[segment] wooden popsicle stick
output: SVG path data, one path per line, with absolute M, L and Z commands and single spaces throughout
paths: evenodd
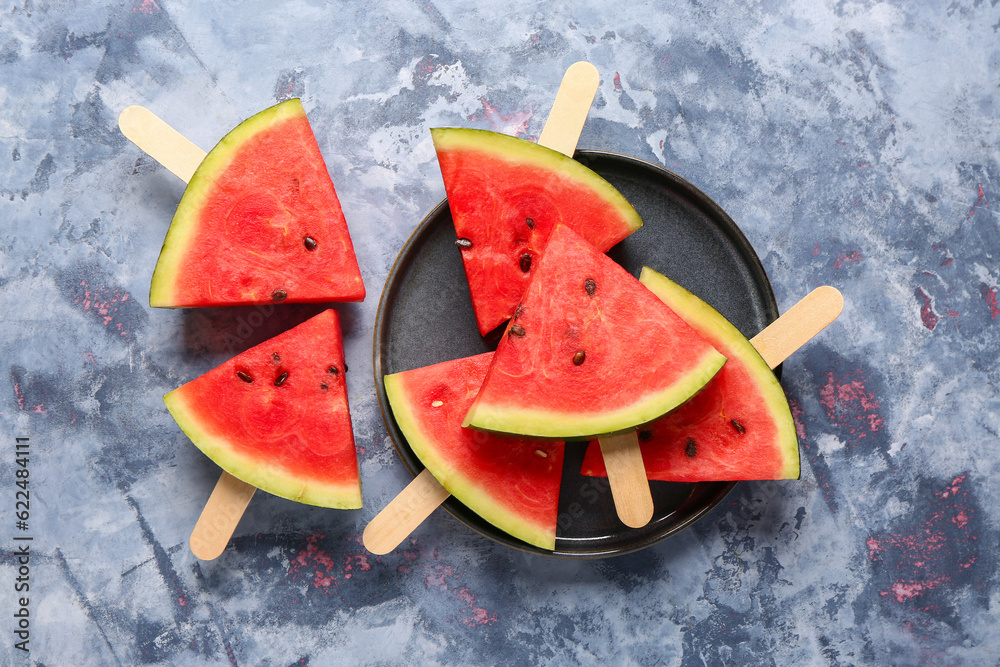
M 842 294 L 833 286 L 823 286 L 815 289 L 754 337 L 750 341 L 772 369 L 776 367 L 804 344 L 836 319 L 842 311 L 844 303 Z
M 187 183 L 197 168 L 204 159 L 207 153 L 198 147 L 146 108 L 139 106 L 129 106 L 122 111 L 119 117 L 119 126 L 123 135 L 173 173 Z
M 600 82 L 598 70 L 591 63 L 580 61 L 570 66 L 565 73 L 551 110 L 538 140 L 540 145 L 559 151 L 572 157 Z
M 450 495 L 426 468 L 393 500 L 374 517 L 363 532 L 363 543 L 368 550 L 379 555 L 391 552 L 414 530 Z M 599 73 L 592 64 L 580 61 L 570 66 L 565 73 L 538 143 L 542 145 L 572 156 L 599 84 Z M 644 480 L 644 469 L 640 469 Z
M 654 510 L 653 503 L 636 431 L 599 438 L 599 443 L 618 517 L 627 526 L 637 528 L 644 526 L 651 520 Z
M 190 536 L 189 543 L 192 553 L 201 560 L 211 560 L 217 558 L 224 550 L 256 490 L 254 486 L 246 483 L 223 471 Z
M 451 495 L 437 480 L 429 470 L 424 469 L 384 508 L 379 512 L 365 528 L 362 538 L 365 548 L 378 555 L 386 554 L 392 551 L 409 535 L 441 504 Z
M 207 154 L 146 108 L 139 106 L 129 106 L 122 111 L 119 117 L 119 126 L 123 135 L 173 173 L 187 183 Z M 211 560 L 222 554 L 256 489 L 223 471 L 190 536 L 189 545 L 195 556 L 203 560 Z

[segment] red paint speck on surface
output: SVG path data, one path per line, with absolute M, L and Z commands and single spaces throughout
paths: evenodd
M 119 315 L 118 309 L 119 305 L 128 302 L 131 298 L 129 293 L 117 288 L 99 287 L 92 287 L 84 280 L 80 280 L 82 290 L 73 301 L 82 311 L 92 313 L 106 327 L 113 322 L 116 322 L 114 328 L 118 331 L 119 335 L 126 336 L 130 335 L 130 331 L 126 329 L 123 321 L 115 321 Z
M 859 370 L 842 379 L 835 378 L 833 372 L 827 372 L 827 381 L 820 390 L 820 401 L 829 417 L 832 421 L 848 428 L 851 434 L 857 438 L 864 438 L 869 433 L 874 433 L 883 429 L 884 421 L 879 411 L 880 403 L 873 393 L 868 390 Z
M 970 534 L 970 522 L 974 512 L 970 506 L 966 487 L 967 475 L 963 474 L 957 477 L 941 491 L 935 493 L 926 518 L 911 528 L 872 536 L 866 539 L 869 559 L 875 563 L 889 568 L 892 582 L 880 595 L 901 603 L 921 596 L 928 592 L 953 583 L 956 575 L 971 568 L 977 559 L 972 549 L 976 537 Z
M 528 125 L 532 117 L 532 113 L 528 111 L 516 111 L 510 114 L 502 114 L 498 108 L 485 99 L 482 99 L 485 117 L 489 122 L 493 130 L 502 133 L 520 137 L 526 133 Z
M 312 585 L 316 588 L 325 589 L 336 585 L 337 581 L 330 573 L 336 565 L 328 553 L 319 546 L 318 542 L 326 536 L 322 533 L 317 532 L 309 536 L 306 540 L 306 547 L 299 552 L 290 564 L 289 573 L 294 580 L 301 574 L 311 575 Z
M 613 79 L 613 83 L 615 91 L 622 91 L 623 89 L 619 72 L 615 72 Z
M 981 184 L 978 184 L 978 195 L 977 200 L 969 212 L 966 219 L 971 218 L 975 213 L 977 209 L 982 209 L 989 210 L 989 203 L 985 196 L 984 190 Z
M 998 304 L 998 290 L 997 286 L 991 286 L 981 282 L 980 289 L 982 297 L 986 302 L 989 309 L 992 320 L 996 320 L 997 316 L 1000 315 L 1000 304 Z
M 797 437 L 803 441 L 806 437 L 806 432 L 804 422 L 802 418 L 805 413 L 798 401 L 789 398 L 789 405 L 795 427 Z
M 860 250 L 851 250 L 853 251 L 839 253 L 837 257 L 835 258 L 833 266 L 834 269 L 841 269 L 845 264 L 852 263 L 856 263 L 862 261 L 863 257 Z
M 455 575 L 454 569 L 446 565 L 438 565 L 431 567 L 425 577 L 426 587 L 451 592 L 466 605 L 467 610 L 471 612 L 471 616 L 461 619 L 462 623 L 471 627 L 478 625 L 491 624 L 497 620 L 496 613 L 490 614 L 486 609 L 476 605 L 475 595 L 471 593 L 467 587 L 452 588 L 447 584 L 447 579 Z
M 152 15 L 160 9 L 154 0 L 143 0 L 137 5 L 132 8 L 132 12 L 140 12 L 145 14 Z
M 931 297 L 921 287 L 917 287 L 915 293 L 918 298 L 922 302 L 920 310 L 920 315 L 923 325 L 930 330 L 934 329 L 938 323 L 940 318 L 934 311 Z

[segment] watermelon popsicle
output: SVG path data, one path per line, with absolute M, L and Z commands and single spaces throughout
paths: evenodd
M 797 479 L 799 475 L 799 448 L 795 425 L 785 392 L 771 370 L 787 357 L 790 350 L 783 350 L 774 343 L 794 340 L 795 332 L 776 333 L 771 327 L 749 341 L 719 313 L 697 297 L 659 273 L 644 267 L 640 279 L 655 294 L 682 315 L 728 357 L 727 363 L 706 387 L 687 403 L 643 428 L 640 437 L 641 454 L 648 479 L 673 482 Z M 821 287 L 813 291 L 779 321 L 832 321 L 842 309 L 843 297 L 833 287 Z M 601 450 L 595 441 L 588 448 L 581 467 L 582 474 L 592 476 L 604 475 Z M 804 341 L 809 337 L 807 331 L 797 335 Z M 811 316 L 799 315 L 803 311 L 815 313 Z
M 130 106 L 122 111 L 119 118 L 119 127 L 125 136 L 184 182 L 189 183 L 209 155 L 147 109 L 140 106 Z M 191 534 L 190 545 L 193 553 L 200 559 L 209 560 L 216 558 L 222 553 L 257 488 L 224 471 L 221 475 Z M 303 122 L 304 116 L 293 105 L 282 110 Z M 363 286 L 360 293 L 355 289 L 349 293 L 363 296 Z M 352 251 L 348 259 L 356 265 Z M 323 173 L 317 177 L 322 181 Z M 360 273 L 356 282 L 360 283 Z

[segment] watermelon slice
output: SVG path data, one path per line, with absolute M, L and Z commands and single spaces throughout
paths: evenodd
M 292 329 L 246 351 L 166 395 L 163 400 L 180 427 L 205 454 L 233 476 L 277 496 L 312 505 L 345 509 L 361 508 L 360 479 L 346 391 L 344 354 L 338 312 L 328 309 Z
M 495 132 L 455 128 L 431 129 L 464 266 L 479 331 L 484 335 L 511 317 L 533 272 L 539 256 L 554 225 L 562 221 L 604 252 L 641 226 L 641 219 L 624 197 L 602 177 L 566 155 L 531 142 Z
M 192 176 L 175 212 L 152 277 L 149 303 L 155 307 L 186 307 L 273 303 L 363 301 L 365 291 L 346 222 L 331 180 L 300 101 L 293 98 L 261 112 L 240 124 L 212 149 Z
M 556 226 L 521 302 L 501 341 L 481 390 L 466 416 L 465 425 L 485 430 L 532 437 L 579 438 L 624 431 L 654 420 L 689 399 L 717 373 L 727 359 L 623 268 L 563 224 Z
M 638 433 L 648 479 L 683 482 L 779 479 L 799 478 L 799 450 L 794 422 L 783 390 L 771 369 L 742 334 L 719 313 L 703 301 L 664 276 L 645 267 L 639 279 L 725 355 L 729 360 L 704 389 L 688 402 Z M 583 475 L 607 476 L 597 441 L 590 443 L 582 465 Z
M 486 353 L 385 376 L 385 388 L 396 422 L 413 451 L 447 491 L 486 520 L 520 540 L 545 549 L 554 549 L 564 447 L 562 442 L 533 442 L 500 437 L 462 427 L 461 423 L 483 380 L 493 354 Z

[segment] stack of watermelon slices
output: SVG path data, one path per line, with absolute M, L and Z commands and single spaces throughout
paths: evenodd
M 301 101 L 293 98 L 265 110 L 238 125 L 210 151 L 190 179 L 169 228 L 151 281 L 150 302 L 153 307 L 203 307 L 282 303 L 320 303 L 364 300 L 365 291 L 345 218 Z M 171 414 L 196 446 L 230 474 L 247 483 L 278 496 L 317 506 L 350 509 L 362 507 L 359 471 L 347 396 L 342 332 L 338 313 L 330 308 L 294 328 L 244 352 L 163 397 Z
M 536 144 L 489 132 L 451 129 L 432 131 L 481 334 L 510 317 L 495 353 L 477 361 L 459 360 L 385 376 L 386 391 L 397 423 L 416 454 L 448 491 L 488 521 L 529 544 L 554 550 L 560 476 L 551 470 L 552 457 L 531 457 L 536 438 L 577 439 L 640 428 L 644 458 L 653 462 L 651 479 L 696 481 L 798 477 L 798 448 L 788 406 L 773 374 L 746 339 L 716 311 L 663 276 L 645 270 L 641 284 L 602 252 L 639 226 L 612 186 L 577 162 Z M 605 474 L 599 450 L 591 447 L 584 474 Z M 497 474 L 511 470 L 511 460 L 522 465 L 519 475 Z M 681 437 L 684 467 L 675 465 Z M 526 508 L 524 486 L 531 489 L 532 507 Z

